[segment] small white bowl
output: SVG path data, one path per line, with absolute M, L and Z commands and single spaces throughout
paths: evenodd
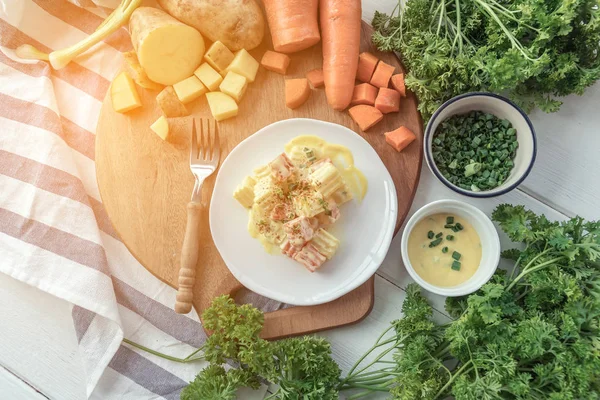
M 533 126 L 526 113 L 510 100 L 496 94 L 484 92 L 473 92 L 457 96 L 447 101 L 433 114 L 426 127 L 424 138 L 424 152 L 427 165 L 434 175 L 445 185 L 456 192 L 467 196 L 481 198 L 493 197 L 507 193 L 517 187 L 529 174 L 535 162 L 537 150 L 536 136 Z M 432 150 L 432 144 L 435 132 L 440 123 L 454 115 L 467 113 L 472 111 L 480 111 L 493 114 L 499 118 L 509 120 L 517 132 L 517 139 L 519 146 L 514 160 L 514 167 L 504 183 L 493 189 L 477 192 L 466 190 L 455 185 L 446 179 L 438 169 L 433 159 Z
M 481 211 L 472 205 L 456 200 L 439 200 L 428 204 L 419 209 L 409 220 L 404 229 L 401 244 L 401 253 L 404 266 L 412 278 L 422 287 L 430 292 L 449 297 L 463 296 L 476 291 L 488 281 L 497 269 L 500 257 L 500 243 L 497 231 L 491 220 Z M 482 246 L 482 257 L 479 267 L 473 276 L 464 283 L 451 287 L 443 287 L 432 285 L 421 278 L 412 267 L 408 254 L 408 239 L 415 225 L 424 218 L 439 213 L 449 214 L 462 217 L 471 224 L 479 236 Z

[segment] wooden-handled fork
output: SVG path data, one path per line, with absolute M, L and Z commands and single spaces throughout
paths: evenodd
M 202 119 L 200 119 L 200 138 L 197 137 L 196 121 L 194 118 L 191 139 L 190 167 L 195 179 L 195 184 L 191 200 L 187 206 L 187 219 L 185 235 L 181 255 L 181 262 L 178 281 L 178 290 L 176 298 L 175 311 L 181 314 L 185 314 L 191 311 L 193 298 L 193 287 L 195 280 L 200 238 L 199 233 L 200 220 L 202 208 L 207 205 L 201 203 L 201 190 L 204 180 L 214 172 L 219 164 L 220 152 L 218 129 L 215 121 L 212 130 L 210 121 L 208 119 L 205 130 Z

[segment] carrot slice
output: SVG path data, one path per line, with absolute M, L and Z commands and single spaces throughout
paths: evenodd
M 362 131 L 366 131 L 373 126 L 383 119 L 383 114 L 376 108 L 372 106 L 368 105 L 357 105 L 349 108 L 349 113 L 351 117 L 359 126 Z
M 406 90 L 405 85 L 404 74 L 402 73 L 398 73 L 400 74 L 396 74 L 391 77 L 391 84 L 394 89 L 399 92 L 402 97 L 406 97 Z
M 297 79 L 287 79 L 285 82 L 285 88 L 286 106 L 289 108 L 294 109 L 300 106 L 306 102 L 310 96 L 311 90 L 309 86 L 307 78 L 299 78 Z
M 358 65 L 356 79 L 363 82 L 370 82 L 370 81 L 379 59 L 372 54 L 368 52 L 364 52 L 359 55 Z
M 387 87 L 391 77 L 394 73 L 395 67 L 387 64 L 381 60 L 377 65 L 377 66 L 370 81 L 371 84 L 378 87 Z
M 261 65 L 266 69 L 280 74 L 285 75 L 290 62 L 290 57 L 284 54 L 268 50 L 264 54 L 261 60 Z
M 377 88 L 373 86 L 368 83 L 362 83 L 354 87 L 354 90 L 351 104 L 354 105 L 364 104 L 369 105 L 374 105 L 378 92 Z
M 274 50 L 278 52 L 289 53 L 300 51 L 312 46 L 320 41 L 320 37 L 317 14 L 318 12 L 318 0 L 263 0 L 269 27 L 272 37 Z
M 385 133 L 386 142 L 392 146 L 396 151 L 400 152 L 416 139 L 416 135 L 410 130 L 404 126 L 402 126 L 395 130 Z
M 308 72 L 307 72 L 306 76 L 307 78 L 310 82 L 313 87 L 313 88 L 317 88 L 323 86 L 324 82 L 323 71 L 322 69 L 315 69 Z
M 380 110 L 384 114 L 394 112 L 398 112 L 400 105 L 400 93 L 393 89 L 381 87 L 375 101 L 375 107 Z

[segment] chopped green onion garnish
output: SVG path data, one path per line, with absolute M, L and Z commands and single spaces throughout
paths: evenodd
M 447 253 L 448 251 L 448 247 L 443 247 L 442 249 L 442 253 Z
M 455 224 L 456 229 L 461 230 L 465 229 L 464 228 L 462 224 L 458 223 Z
M 453 261 L 453 262 L 451 266 L 452 269 L 458 271 L 459 271 L 461 267 L 461 263 L 458 261 Z
M 448 216 L 446 219 L 446 224 L 453 224 L 454 222 L 454 217 L 452 216 Z
M 454 226 L 453 224 L 447 223 L 448 224 L 444 225 L 444 228 L 453 228 Z
M 454 240 L 454 236 L 452 235 L 448 235 L 445 237 L 447 238 L 445 239 L 450 241 Z
M 452 254 L 452 258 L 455 260 L 460 260 L 461 256 L 461 254 L 459 252 L 455 251 Z
M 431 242 L 430 241 L 429 247 L 434 247 L 438 245 L 442 242 L 442 238 L 438 238 L 436 239 Z
M 435 234 L 434 233 L 433 231 L 429 231 L 427 235 L 427 236 L 429 239 L 433 239 Z
M 444 233 L 440 232 L 434 237 L 439 238 L 443 236 L 443 234 Z

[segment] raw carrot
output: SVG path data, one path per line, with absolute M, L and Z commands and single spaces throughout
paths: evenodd
M 368 52 L 364 52 L 359 55 L 358 67 L 357 72 L 356 79 L 362 82 L 369 82 L 378 63 L 379 59 L 372 54 Z
M 280 74 L 285 75 L 291 59 L 287 55 L 268 50 L 264 54 L 261 60 L 261 65 L 266 69 Z
M 308 72 L 307 72 L 306 76 L 307 78 L 310 82 L 313 87 L 313 88 L 317 88 L 323 86 L 324 82 L 323 71 L 322 69 L 315 69 Z
M 294 109 L 300 106 L 306 102 L 310 96 L 311 90 L 309 86 L 307 78 L 300 78 L 298 79 L 289 79 L 285 80 L 285 88 L 286 106 L 289 108 Z
M 404 75 L 403 73 L 398 73 L 400 74 L 396 74 L 391 77 L 391 84 L 393 88 L 399 92 L 402 97 L 406 97 L 406 90 L 405 86 Z
M 362 131 L 366 131 L 373 126 L 383 119 L 383 114 L 376 108 L 372 106 L 366 105 L 358 105 L 350 108 L 349 113 L 351 117 L 359 126 Z
M 394 73 L 395 67 L 387 64 L 381 60 L 377 65 L 377 66 L 370 81 L 371 84 L 377 87 L 387 87 L 391 77 Z
M 343 110 L 351 103 L 358 63 L 358 58 L 360 43 L 361 21 L 361 0 L 320 0 L 320 18 L 323 41 L 323 68 L 326 96 L 329 104 L 336 110 Z
M 351 103 L 353 105 L 365 104 L 374 106 L 378 91 L 377 88 L 373 86 L 368 83 L 363 83 L 355 86 Z
M 402 125 L 401 127 L 393 131 L 387 132 L 383 135 L 385 135 L 386 142 L 396 149 L 396 151 L 400 152 L 416 139 L 416 135 L 412 131 Z
M 285 53 L 291 53 L 303 50 L 319 42 L 320 38 L 317 15 L 318 9 L 318 0 L 263 0 L 264 5 L 275 51 Z
M 384 114 L 395 112 L 399 112 L 400 102 L 400 93 L 393 89 L 383 87 L 380 88 L 374 104 L 376 108 L 380 110 Z

